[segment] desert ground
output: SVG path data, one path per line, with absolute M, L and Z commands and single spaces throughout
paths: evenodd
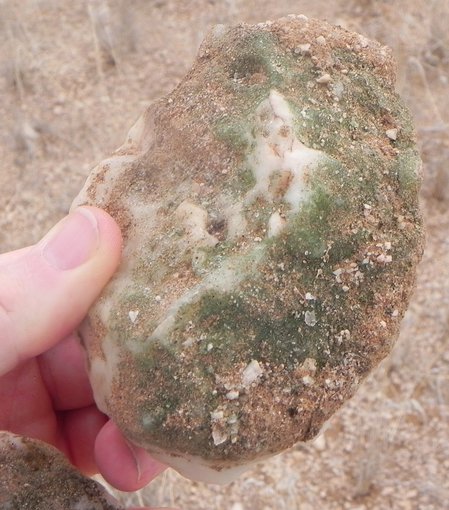
M 0 0 L 0 237 L 0 253 L 36 242 L 55 222 L 65 215 L 92 167 L 122 143 L 128 129 L 146 105 L 168 93 L 189 69 L 203 36 L 212 24 L 264 21 L 292 13 L 322 18 L 390 45 L 397 61 L 397 87 L 414 115 L 423 162 L 422 206 L 427 230 L 426 252 L 419 269 L 417 286 L 398 341 L 392 353 L 362 386 L 355 397 L 336 414 L 317 439 L 258 465 L 229 486 L 219 487 L 190 482 L 170 470 L 137 494 L 116 494 L 124 503 L 201 510 L 327 510 L 352 509 L 432 510 L 449 508 L 449 29 L 449 0 L 162 0 Z

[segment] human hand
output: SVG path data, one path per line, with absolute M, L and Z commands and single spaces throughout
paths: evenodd
M 95 405 L 84 364 L 83 354 L 75 330 L 119 264 L 122 240 L 118 226 L 108 214 L 97 208 L 81 207 L 59 222 L 37 245 L 0 255 L 0 429 L 43 440 L 59 448 L 79 470 L 88 475 L 100 472 L 107 481 L 120 490 L 131 491 L 141 488 L 165 468 L 142 450 L 129 444 L 116 427 Z

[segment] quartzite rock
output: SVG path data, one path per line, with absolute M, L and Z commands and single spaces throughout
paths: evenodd
M 97 405 L 117 423 L 127 437 L 190 477 L 208 480 L 226 480 L 247 464 L 314 437 L 324 422 L 348 399 L 371 369 L 390 351 L 411 293 L 422 248 L 422 228 L 418 202 L 420 164 L 410 114 L 394 90 L 394 66 L 388 49 L 359 35 L 304 16 L 290 16 L 274 22 L 214 28 L 204 42 L 192 70 L 173 92 L 149 107 L 130 132 L 124 145 L 94 170 L 74 205 L 89 204 L 105 208 L 119 223 L 126 238 L 121 268 L 91 311 L 83 332 Z
M 79 473 L 56 448 L 37 440 L 21 437 L 8 432 L 0 431 L 0 509 L 6 510 L 123 510 L 122 506 L 103 489 L 101 485 Z

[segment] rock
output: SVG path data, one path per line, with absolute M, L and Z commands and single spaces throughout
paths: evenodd
M 100 484 L 80 474 L 56 448 L 37 440 L 21 437 L 8 432 L 0 431 L 0 508 L 4 510 L 23 510 L 27 509 L 38 510 L 119 510 L 123 508 Z
M 249 464 L 314 437 L 324 422 L 349 398 L 372 368 L 390 351 L 414 284 L 416 266 L 421 256 L 423 236 L 418 200 L 421 165 L 410 115 L 394 89 L 394 66 L 389 49 L 344 29 L 302 16 L 289 17 L 257 25 L 217 26 L 209 33 L 190 72 L 172 93 L 150 106 L 132 128 L 122 148 L 95 168 L 74 205 L 90 204 L 105 208 L 120 224 L 125 238 L 122 266 L 91 311 L 83 329 L 91 380 L 98 406 L 116 422 L 127 438 L 191 478 L 226 482 Z M 393 126 L 401 132 L 395 143 L 385 134 Z

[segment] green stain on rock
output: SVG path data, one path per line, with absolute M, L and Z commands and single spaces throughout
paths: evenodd
M 248 130 L 245 124 L 230 122 L 228 118 L 224 118 L 215 124 L 214 132 L 218 139 L 226 144 L 231 149 L 239 153 L 245 151 L 248 145 Z
M 240 80 L 245 84 L 261 84 L 266 87 L 271 87 L 282 82 L 282 76 L 280 72 L 283 66 L 279 59 L 282 54 L 279 50 L 276 39 L 272 34 L 265 32 L 250 32 L 241 38 L 238 44 L 241 49 L 231 61 L 228 68 L 229 77 L 238 85 Z
M 258 312 L 254 305 L 249 302 L 243 290 L 239 295 L 235 293 L 208 292 L 187 314 L 195 320 L 195 328 L 205 331 L 206 335 L 199 349 L 199 363 L 204 362 L 218 373 L 225 371 L 238 363 L 248 363 L 252 358 L 276 364 L 283 363 L 291 367 L 309 357 L 315 357 L 322 366 L 329 360 L 322 349 L 324 325 L 320 324 L 321 312 L 318 308 L 315 312 L 318 321 L 316 328 L 309 328 L 304 321 L 305 310 L 292 313 L 281 319 L 273 319 L 262 313 Z M 275 299 L 275 296 L 264 296 L 261 292 L 260 299 Z M 258 283 L 254 282 L 253 287 Z
M 416 150 L 412 149 L 408 149 L 398 155 L 397 161 L 393 171 L 399 183 L 399 192 L 403 197 L 409 208 L 416 211 L 417 207 L 417 200 L 420 183 L 420 172 L 421 161 Z
M 346 214 L 348 210 L 348 203 L 343 196 L 333 195 L 319 179 L 314 179 L 315 184 L 310 197 L 291 221 L 291 223 L 284 238 L 286 241 L 279 243 L 273 242 L 281 252 L 277 257 L 280 261 L 285 256 L 287 252 L 298 259 L 321 259 L 328 248 L 332 245 L 333 223 L 335 219 Z M 337 238 L 341 238 L 341 234 L 339 231 Z

